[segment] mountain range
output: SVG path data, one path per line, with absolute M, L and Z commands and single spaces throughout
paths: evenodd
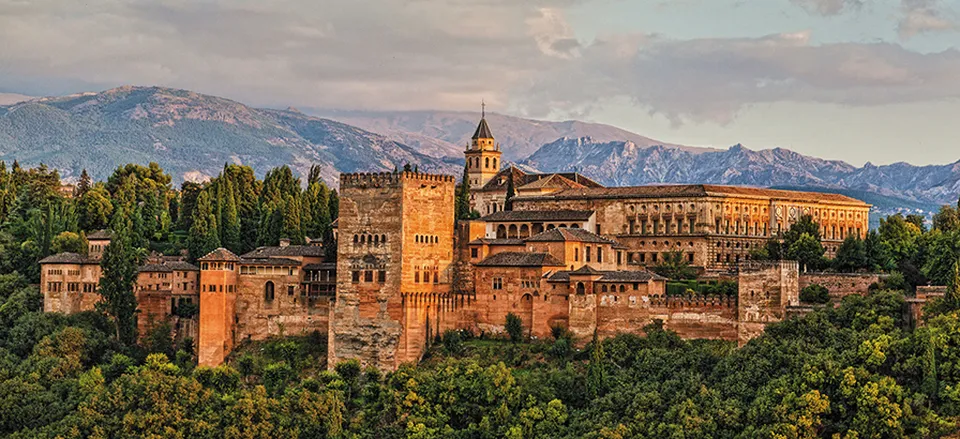
M 67 180 L 86 168 L 94 178 L 105 179 L 119 164 L 157 162 L 178 181 L 202 179 L 216 175 L 226 163 L 240 163 L 252 166 L 261 175 L 270 168 L 286 164 L 304 176 L 312 163 L 321 165 L 323 178 L 334 183 L 340 172 L 369 171 L 389 171 L 406 163 L 416 164 L 424 171 L 460 174 L 462 164 L 424 154 L 408 146 L 353 126 L 288 110 L 257 109 L 226 99 L 182 90 L 154 87 L 121 87 L 102 92 L 36 99 L 0 107 L 0 160 L 31 165 L 42 163 L 60 170 Z
M 75 178 L 84 167 L 96 178 L 106 178 L 119 163 L 156 161 L 174 176 L 175 183 L 215 176 L 226 162 L 250 165 L 261 175 L 272 167 L 287 164 L 303 176 L 312 163 L 321 165 L 323 178 L 334 184 L 339 173 L 388 171 L 410 162 L 425 171 L 458 175 L 462 172 L 464 147 L 475 129 L 480 112 L 353 112 L 309 109 L 305 111 L 255 108 L 227 99 L 171 88 L 125 86 L 105 91 L 29 100 L 0 106 L 0 159 L 30 165 L 41 163 L 58 168 L 66 179 Z M 841 161 L 818 159 L 783 148 L 752 150 L 738 144 L 728 149 L 702 148 L 667 143 L 607 125 L 575 121 L 549 122 L 488 113 L 487 119 L 507 161 L 526 169 L 544 171 L 578 171 L 607 185 L 632 185 L 656 183 L 714 183 L 840 192 L 860 198 L 887 211 L 899 208 L 930 211 L 942 204 L 955 203 L 960 189 L 960 163 L 917 167 L 906 163 L 857 167 Z

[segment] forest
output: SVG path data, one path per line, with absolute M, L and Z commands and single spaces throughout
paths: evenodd
M 806 316 L 770 325 L 765 333 L 742 347 L 726 341 L 683 340 L 656 321 L 644 329 L 645 336 L 623 335 L 602 340 L 575 340 L 560 327 L 548 339 L 528 340 L 509 318 L 504 323 L 510 338 L 491 338 L 453 330 L 436 338 L 423 361 L 388 374 L 348 361 L 326 367 L 326 334 L 277 337 L 240 346 L 222 367 L 198 367 L 190 339 L 175 343 L 168 332 L 136 333 L 136 300 L 131 288 L 136 267 L 149 251 L 197 256 L 222 245 L 239 253 L 289 237 L 294 243 L 316 238 L 331 242 L 331 223 L 337 216 L 338 196 L 313 173 L 302 183 L 286 166 L 269 171 L 261 182 L 248 167 L 227 165 L 219 176 L 206 183 L 184 183 L 178 190 L 159 166 L 121 165 L 105 183 L 81 179 L 73 194 L 63 194 L 56 170 L 0 166 L 0 436 L 15 438 L 205 438 L 840 438 L 940 437 L 958 432 L 960 417 L 960 220 L 955 206 L 944 206 L 930 223 L 917 216 L 889 216 L 863 240 L 847 238 L 833 259 L 825 258 L 816 223 L 807 217 L 756 252 L 755 258 L 800 260 L 806 269 L 886 272 L 891 274 L 865 297 L 849 296 L 838 307 L 824 306 Z M 85 235 L 101 229 L 110 229 L 113 241 L 104 254 L 101 304 L 97 310 L 70 315 L 42 312 L 37 260 L 59 251 L 85 252 Z M 905 303 L 917 285 L 948 285 L 946 297 L 927 305 L 922 323 L 913 327 L 904 317 Z M 676 279 L 686 278 L 690 268 L 675 260 L 656 268 Z

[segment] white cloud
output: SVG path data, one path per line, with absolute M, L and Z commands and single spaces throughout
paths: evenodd
M 579 0 L 329 0 L 322 3 L 304 0 L 277 0 L 272 2 L 93 0 L 81 3 L 51 0 L 25 1 L 0 0 L 0 89 L 38 95 L 105 88 L 125 84 L 173 86 L 228 97 L 256 105 L 395 110 L 404 109 L 472 109 L 484 98 L 494 110 L 516 109 L 533 116 L 587 114 L 610 98 L 624 98 L 675 121 L 731 121 L 741 109 L 754 104 L 788 101 L 867 105 L 960 98 L 960 56 L 956 50 L 926 54 L 915 53 L 895 44 L 811 44 L 810 32 L 785 33 L 761 38 L 673 40 L 652 33 L 608 34 L 591 41 L 579 41 L 565 16 L 565 7 Z
M 903 15 L 898 24 L 898 31 L 901 39 L 908 39 L 920 34 L 932 32 L 953 31 L 960 30 L 960 25 L 955 14 L 950 13 L 939 0 L 902 0 L 901 8 Z
M 846 11 L 858 9 L 863 5 L 863 0 L 790 0 L 794 3 L 805 8 L 812 13 L 827 16 L 838 15 Z

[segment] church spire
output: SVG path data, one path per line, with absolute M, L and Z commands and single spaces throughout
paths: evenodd
M 481 100 L 481 120 L 473 136 L 472 135 L 472 140 L 485 139 L 493 139 L 492 133 L 485 119 L 485 101 Z

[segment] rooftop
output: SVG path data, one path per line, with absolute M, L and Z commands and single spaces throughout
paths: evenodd
M 509 252 L 502 252 L 490 256 L 476 264 L 477 266 L 504 267 L 542 267 L 546 266 L 553 267 L 560 267 L 564 264 L 548 253 Z
M 221 247 L 210 252 L 204 256 L 198 259 L 198 261 L 238 261 L 241 259 L 231 251 Z
M 578 173 L 528 173 L 514 166 L 509 166 L 502 169 L 479 190 L 484 191 L 506 191 L 508 177 L 512 176 L 515 189 L 535 189 L 543 187 L 548 187 L 560 189 L 575 188 L 602 188 L 602 185 Z
M 555 228 L 540 233 L 529 238 L 526 238 L 525 242 L 577 242 L 594 243 L 616 245 L 620 245 L 617 242 L 610 240 L 581 228 Z
M 105 230 L 97 230 L 87 235 L 87 240 L 107 240 L 111 239 L 111 235 L 109 231 Z
M 240 264 L 247 265 L 269 265 L 300 266 L 300 261 L 290 259 L 273 257 L 267 258 L 252 258 L 244 256 L 239 262 Z
M 709 196 L 724 197 L 745 197 L 792 201 L 819 202 L 860 205 L 865 207 L 869 205 L 859 200 L 839 194 L 782 190 L 739 186 L 700 184 L 694 185 L 653 185 L 600 188 L 580 188 L 563 190 L 546 195 L 520 197 L 516 199 L 533 200 L 541 199 L 546 200 L 598 198 L 596 199 L 683 197 L 705 197 Z
M 480 139 L 492 139 L 493 137 L 492 133 L 484 117 L 481 119 L 475 132 L 472 137 L 473 140 Z
M 275 246 L 259 247 L 241 256 L 245 258 L 287 257 L 295 256 L 298 257 L 321 257 L 325 255 L 325 251 L 322 246 L 304 245 L 288 245 L 284 246 Z
M 484 244 L 491 245 L 523 245 L 525 240 L 513 238 L 500 238 L 496 239 L 486 238 L 478 238 L 468 243 L 474 245 Z
M 38 262 L 41 264 L 97 264 L 100 262 L 77 253 L 65 252 L 52 255 L 42 259 Z
M 587 221 L 594 215 L 594 211 L 576 210 L 515 210 L 511 211 L 503 211 L 495 212 L 480 219 L 487 222 L 516 222 L 520 221 L 527 222 L 554 221 Z

